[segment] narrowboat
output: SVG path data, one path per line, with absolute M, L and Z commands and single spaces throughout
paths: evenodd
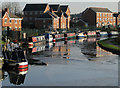
M 88 38 L 90 36 L 96 36 L 96 32 L 94 31 L 88 31 L 87 34 Z
M 65 40 L 69 39 L 77 37 L 76 36 L 76 34 L 74 33 L 65 33 L 64 36 L 65 36 Z
M 64 40 L 64 34 L 54 34 L 53 37 L 53 42 L 59 41 L 60 40 Z
M 3 51 L 4 61 L 4 65 L 5 67 L 18 69 L 20 71 L 27 71 L 28 69 L 28 62 L 26 58 L 22 49 L 20 48 L 16 48 L 12 51 Z
M 46 40 L 45 39 L 45 35 L 41 35 L 43 36 L 39 36 L 29 37 L 28 42 L 29 47 L 30 46 L 39 45 L 45 42 Z
M 108 33 L 108 36 L 115 36 L 120 34 L 116 31 L 112 31 Z
M 108 36 L 108 33 L 106 32 L 100 32 L 100 36 L 103 37 Z
M 80 32 L 76 34 L 76 39 L 80 39 L 86 37 L 86 34 L 82 33 L 84 32 Z

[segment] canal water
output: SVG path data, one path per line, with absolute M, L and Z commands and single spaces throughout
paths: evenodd
M 84 39 L 75 40 L 61 41 L 54 43 L 46 43 L 48 44 L 32 47 L 24 48 L 26 55 L 27 58 L 29 63 L 29 67 L 28 72 L 22 75 L 20 75 L 17 73 L 13 71 L 8 71 L 10 72 L 4 71 L 2 73 L 4 77 L 3 76 L 2 86 L 49 86 L 118 86 L 118 60 L 120 57 L 117 55 L 111 53 L 100 48 L 96 43 L 97 39 L 98 41 L 100 39 L 92 38 L 82 38 Z M 40 65 L 41 62 L 47 63 L 49 65 Z

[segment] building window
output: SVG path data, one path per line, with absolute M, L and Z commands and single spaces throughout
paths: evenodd
M 104 22 L 104 17 L 103 20 Z
M 47 25 L 43 25 L 44 29 L 46 26 Z
M 15 30 L 17 30 L 17 27 L 15 27 Z
M 99 16 L 99 13 L 97 13 L 97 16 Z
M 107 14 L 104 15 L 107 17 Z
M 38 12 L 36 10 L 35 14 L 36 16 Z
M 111 20 L 112 22 L 112 17 Z
M 27 12 L 25 12 L 25 15 L 27 15 Z
M 5 23 L 7 23 L 7 18 L 5 18 Z
M 20 30 L 21 30 L 20 26 L 19 29 Z
M 30 12 L 30 15 L 32 15 L 32 12 Z
M 24 19 L 25 21 L 29 19 L 27 18 L 26 16 Z
M 100 13 L 100 16 L 102 16 L 102 13 Z
M 9 20 L 10 23 L 13 21 Z
M 107 21 L 107 18 L 104 19 Z
M 30 17 L 30 20 L 32 20 L 32 17 Z
M 99 18 L 96 19 L 99 21 Z
M 16 25 L 17 24 L 17 20 L 15 20 Z
M 104 17 L 104 14 L 103 15 Z
M 19 25 L 21 23 L 20 19 L 19 21 Z

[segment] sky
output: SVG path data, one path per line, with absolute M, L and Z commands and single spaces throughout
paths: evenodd
M 69 7 L 72 15 L 73 14 L 79 13 L 85 10 L 86 8 L 91 7 L 104 7 L 109 9 L 113 12 L 118 12 L 118 6 L 119 8 L 118 4 L 119 0 L 20 0 L 21 11 L 23 8 L 24 8 L 26 3 L 43 3 L 58 4 L 65 5 L 69 5 Z M 2 0 L 0 1 L 7 2 L 19 2 L 19 0 Z

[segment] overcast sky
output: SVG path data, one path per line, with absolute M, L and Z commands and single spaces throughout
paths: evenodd
M 118 1 L 120 0 L 108 0 L 110 1 L 106 0 L 21 0 L 20 6 L 21 6 L 21 9 L 23 9 L 26 3 L 50 3 L 66 5 L 66 4 L 69 5 L 71 13 L 79 13 L 86 9 L 88 7 L 104 7 L 108 8 L 112 11 L 114 12 L 118 12 Z M 0 1 L 7 2 L 19 2 L 20 0 L 2 0 Z

